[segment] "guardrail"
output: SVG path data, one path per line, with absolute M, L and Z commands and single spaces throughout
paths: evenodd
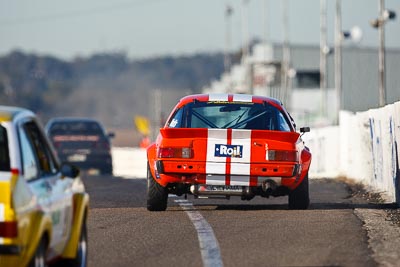
M 113 172 L 114 176 L 118 177 L 129 178 L 146 178 L 147 170 L 147 161 L 146 150 L 140 148 L 118 147 L 112 147 L 113 165 Z

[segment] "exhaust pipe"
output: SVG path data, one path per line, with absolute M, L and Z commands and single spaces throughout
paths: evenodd
M 262 189 L 264 192 L 268 192 L 275 191 L 277 187 L 277 185 L 275 181 L 271 179 L 267 179 L 262 182 Z

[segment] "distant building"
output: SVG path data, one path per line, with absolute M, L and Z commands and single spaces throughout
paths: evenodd
M 283 101 L 297 121 L 315 126 L 320 125 L 332 124 L 337 114 L 336 102 L 337 103 L 334 80 L 334 50 L 327 55 L 327 86 L 326 95 L 320 88 L 320 46 L 296 45 L 290 45 L 290 77 L 288 83 L 288 92 L 283 91 L 281 84 L 282 54 L 282 46 L 277 44 L 257 44 L 253 48 L 250 56 L 242 60 L 241 64 L 235 65 L 217 81 L 213 81 L 208 87 L 203 88 L 203 92 L 215 92 L 246 93 L 272 96 Z M 378 107 L 379 103 L 378 86 L 378 48 L 365 48 L 353 46 L 342 46 L 342 90 L 341 109 L 356 112 Z M 386 49 L 386 103 L 390 104 L 400 100 L 400 49 Z M 322 107 L 322 103 L 326 103 L 326 107 Z

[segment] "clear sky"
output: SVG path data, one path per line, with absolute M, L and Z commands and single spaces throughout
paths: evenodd
M 116 0 L 111 1 L 99 0 L 0 0 L 0 56 L 15 49 L 69 59 L 79 56 L 88 56 L 94 53 L 124 51 L 132 58 L 143 58 L 169 54 L 178 55 L 210 51 L 223 51 L 226 45 L 225 37 L 226 27 L 224 14 L 227 5 L 231 5 L 233 9 L 231 18 L 232 40 L 230 45 L 231 49 L 238 49 L 243 42 L 242 25 L 242 10 L 244 3 L 248 1 L 248 31 L 251 38 L 266 38 L 275 42 L 283 41 L 282 14 L 282 0 Z M 291 43 L 319 45 L 320 0 L 288 0 L 289 38 Z M 378 0 L 342 0 L 342 29 L 348 29 L 357 24 L 363 31 L 363 38 L 359 46 L 378 46 L 378 32 L 369 25 L 369 21 L 378 16 Z M 395 10 L 398 17 L 386 25 L 386 46 L 393 48 L 400 48 L 400 0 L 386 0 L 386 8 Z M 333 46 L 333 35 L 335 0 L 328 0 L 328 29 L 329 43 Z M 355 45 L 346 40 L 344 45 Z

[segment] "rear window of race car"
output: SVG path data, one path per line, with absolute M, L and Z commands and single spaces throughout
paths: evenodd
M 216 128 L 225 129 L 229 128 L 240 129 L 269 130 L 282 131 L 291 131 L 291 127 L 288 118 L 278 109 L 272 105 L 255 103 L 209 102 L 193 102 L 175 111 L 169 122 L 167 123 L 167 127 L 174 128 Z
M 0 171 L 10 171 L 10 164 L 9 151 L 8 142 L 7 133 L 6 129 L 2 126 L 0 124 Z

